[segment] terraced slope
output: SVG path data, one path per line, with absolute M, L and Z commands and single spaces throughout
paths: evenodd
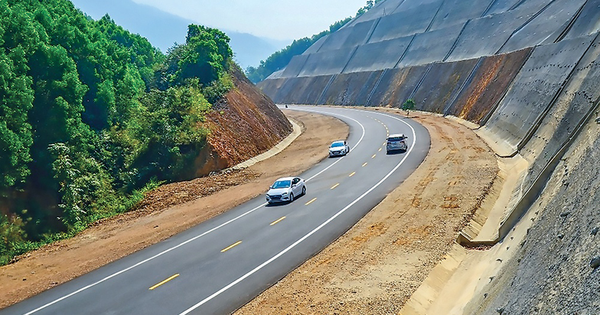
M 597 145 L 600 125 L 595 122 L 600 113 L 598 87 L 600 83 L 600 0 L 386 0 L 338 31 L 321 40 L 291 61 L 287 68 L 259 84 L 260 88 L 277 103 L 353 105 L 399 107 L 408 99 L 413 99 L 418 110 L 456 116 L 479 125 L 476 131 L 507 164 L 522 159 L 526 166 L 508 193 L 511 199 L 495 207 L 505 211 L 494 220 L 474 224 L 457 239 L 465 246 L 502 244 L 530 211 L 544 212 L 530 229 L 537 231 L 534 248 L 523 246 L 503 272 L 503 281 L 486 289 L 494 292 L 485 301 L 473 302 L 470 313 L 527 313 L 600 314 L 597 291 L 584 289 L 592 283 L 600 283 L 600 269 L 592 261 L 600 260 L 598 237 L 590 232 L 600 227 L 600 215 L 597 210 L 597 176 L 591 176 L 598 168 L 597 156 L 600 150 Z M 557 190 L 549 186 L 560 176 L 569 187 Z M 545 200 L 555 200 L 540 210 L 539 204 Z M 576 168 L 577 172 L 564 173 L 563 168 Z M 560 232 L 547 228 L 560 225 Z M 570 215 L 552 216 L 561 211 Z M 422 306 L 421 312 L 426 313 L 427 307 Z

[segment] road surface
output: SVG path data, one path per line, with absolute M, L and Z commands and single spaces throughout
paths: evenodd
M 336 117 L 346 122 L 350 127 L 349 143 L 351 150 L 347 156 L 326 159 L 307 172 L 299 175 L 307 180 L 307 194 L 288 204 L 267 206 L 264 197 L 256 198 L 194 228 L 55 288 L 0 311 L 0 315 L 9 314 L 228 314 L 240 307 L 328 245 L 352 226 L 396 187 L 421 163 L 429 150 L 429 137 L 425 128 L 406 118 L 382 113 L 344 108 L 289 106 L 290 109 L 316 112 Z M 409 148 L 407 152 L 387 155 L 385 151 L 385 137 L 392 133 L 403 133 L 408 136 Z

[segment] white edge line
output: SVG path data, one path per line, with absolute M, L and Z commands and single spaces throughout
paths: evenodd
M 281 256 L 295 247 L 309 237 L 321 229 L 342 214 L 376 188 L 401 166 L 411 153 L 414 147 L 414 143 L 417 142 L 415 130 L 411 125 L 402 120 L 390 115 L 391 116 L 385 115 L 398 120 L 407 125 L 411 128 L 414 140 L 413 145 L 401 161 L 385 176 L 376 184 L 348 205 L 320 225 L 298 240 L 268 260 L 253 269 L 231 283 L 179 314 L 184 315 L 188 314 L 227 290 L 255 273 Z

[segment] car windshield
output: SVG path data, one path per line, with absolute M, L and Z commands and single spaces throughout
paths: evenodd
M 280 181 L 277 181 L 270 187 L 274 189 L 283 188 L 289 188 L 291 185 L 291 180 L 278 180 Z
M 334 147 L 340 147 L 344 146 L 343 142 L 335 142 L 331 144 L 332 149 Z
M 388 141 L 399 141 L 403 140 L 403 137 L 397 136 L 399 137 L 390 137 L 389 136 Z

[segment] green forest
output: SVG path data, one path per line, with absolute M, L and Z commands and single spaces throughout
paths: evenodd
M 9 263 L 14 257 L 47 243 L 74 235 L 97 220 L 130 210 L 143 197 L 143 192 L 157 186 L 159 182 L 185 179 L 192 161 L 205 144 L 208 131 L 200 126 L 213 103 L 234 86 L 228 71 L 234 66 L 228 37 L 218 30 L 196 25 L 189 25 L 185 44 L 173 46 L 165 55 L 153 47 L 146 39 L 125 30 L 107 16 L 95 21 L 76 9 L 69 0 L 0 0 L 0 147 L 0 264 Z
M 348 18 L 338 21 L 330 25 L 329 29 L 321 32 L 310 37 L 306 37 L 301 39 L 295 40 L 289 45 L 281 50 L 274 53 L 265 60 L 261 61 L 259 66 L 255 67 L 247 67 L 245 71 L 247 77 L 254 83 L 261 82 L 273 73 L 282 69 L 289 63 L 294 56 L 303 54 L 308 48 L 320 39 L 338 30 L 353 19 L 349 16 Z M 374 5 L 385 0 L 368 0 L 365 6 L 359 9 L 355 17 L 354 18 L 358 17 L 370 10 Z

